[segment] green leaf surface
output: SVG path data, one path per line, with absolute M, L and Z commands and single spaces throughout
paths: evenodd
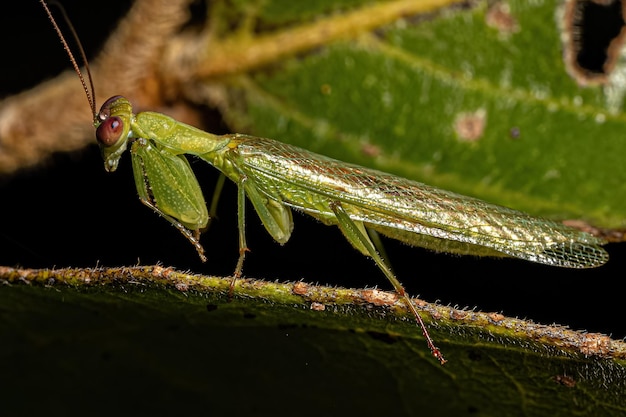
M 182 413 L 202 409 L 208 414 L 300 415 L 339 414 L 361 415 L 522 416 L 623 415 L 626 411 L 623 400 L 626 393 L 625 344 L 597 335 L 576 333 L 565 328 L 543 326 L 520 320 L 418 302 L 423 316 L 449 361 L 444 367 L 431 357 L 416 325 L 393 293 L 312 286 L 302 282 L 283 284 L 241 279 L 229 297 L 230 280 L 187 274 L 158 266 L 153 267 L 83 270 L 0 270 L 5 280 L 0 292 L 0 358 L 2 369 L 3 410 L 11 414 L 74 413 L 80 409 L 90 415 L 111 415 L 121 406 L 125 414 L 161 412 L 165 407 Z
M 295 144 L 315 152 L 372 167 L 535 214 L 562 219 L 582 219 L 598 227 L 620 229 L 626 225 L 626 169 L 621 160 L 625 152 L 622 138 L 625 119 L 621 113 L 612 113 L 600 87 L 581 88 L 566 72 L 557 11 L 559 3 L 550 1 L 507 1 L 516 29 L 504 33 L 487 24 L 488 4 L 483 1 L 468 9 L 445 9 L 426 15 L 397 20 L 373 32 L 355 27 L 358 37 L 332 40 L 311 53 L 289 57 L 232 80 L 231 94 L 241 100 L 222 107 L 234 129 Z M 258 12 L 256 26 L 280 32 L 285 15 L 272 12 L 275 2 L 270 2 Z M 476 115 L 486 122 L 479 137 L 459 135 L 457 122 L 465 115 Z M 366 13 L 371 2 L 344 13 Z

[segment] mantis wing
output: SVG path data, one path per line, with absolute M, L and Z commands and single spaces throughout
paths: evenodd
M 253 178 L 260 189 L 271 198 L 312 215 L 329 224 L 337 224 L 337 219 L 330 206 L 334 202 L 340 202 L 351 218 L 388 236 L 413 245 L 450 252 L 481 255 L 502 254 L 550 265 L 574 268 L 587 268 L 601 265 L 608 260 L 608 254 L 599 246 L 606 243 L 601 239 L 551 220 L 531 216 L 519 211 L 496 205 L 386 173 L 335 160 L 273 140 L 239 136 L 238 156 L 247 176 Z

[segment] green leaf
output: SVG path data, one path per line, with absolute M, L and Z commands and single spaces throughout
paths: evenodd
M 620 229 L 626 225 L 626 167 L 621 160 L 626 151 L 622 138 L 626 119 L 621 113 L 611 113 L 600 87 L 580 88 L 565 70 L 556 2 L 508 1 L 514 25 L 508 33 L 489 26 L 486 15 L 492 12 L 483 1 L 468 9 L 443 9 L 421 17 L 399 18 L 374 32 L 349 16 L 378 13 L 398 2 L 367 3 L 344 11 L 343 18 L 352 25 L 353 38 L 335 37 L 311 52 L 289 56 L 260 69 L 232 79 L 228 95 L 237 99 L 222 107 L 232 129 L 295 144 L 315 152 L 378 169 L 532 213 L 562 219 L 580 219 L 598 227 Z M 282 24 L 290 19 L 275 11 L 277 2 L 268 2 L 257 14 L 254 27 L 270 28 L 260 36 L 277 38 L 292 30 L 295 36 L 312 36 L 336 15 L 317 17 L 304 34 Z M 466 115 L 484 122 L 484 129 L 475 136 L 465 137 L 458 132 L 458 122 Z M 254 50 L 254 39 L 248 49 Z
M 532 416 L 615 415 L 626 413 L 623 401 L 626 390 L 626 344 L 599 335 L 578 333 L 559 327 L 543 326 L 522 320 L 417 302 L 432 334 L 450 361 L 442 367 L 430 354 L 411 316 L 393 293 L 312 286 L 302 282 L 282 284 L 240 279 L 229 297 L 230 280 L 182 273 L 158 266 L 91 270 L 0 270 L 5 283 L 0 292 L 1 318 L 0 327 L 3 393 L 13 393 L 3 398 L 4 412 L 36 414 L 52 409 L 64 414 L 84 408 L 90 415 L 109 414 L 119 408 L 118 401 L 134 399 L 124 406 L 125 413 L 170 409 L 195 411 L 203 407 L 208 414 L 294 415 L 340 414 L 362 415 L 418 415 L 461 416 L 465 415 Z M 33 394 L 46 402 L 32 402 Z

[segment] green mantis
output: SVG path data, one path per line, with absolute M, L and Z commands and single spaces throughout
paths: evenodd
M 187 154 L 209 163 L 238 186 L 239 258 L 233 275 L 240 278 L 247 249 L 245 233 L 246 199 L 250 201 L 269 234 L 282 245 L 289 240 L 293 227 L 292 210 L 312 216 L 327 225 L 337 226 L 350 244 L 364 255 L 372 258 L 410 310 L 419 324 L 434 356 L 444 363 L 445 359 L 430 337 L 415 306 L 385 259 L 371 233 L 376 232 L 411 245 L 451 253 L 487 256 L 509 256 L 549 265 L 571 268 L 589 268 L 603 265 L 609 258 L 602 246 L 605 242 L 601 239 L 558 223 L 378 171 L 339 161 L 273 140 L 240 134 L 218 136 L 179 122 L 168 116 L 153 112 L 133 113 L 131 103 L 123 96 L 114 96 L 106 101 L 93 120 L 106 171 L 115 171 L 123 154 L 128 150 L 131 156 L 135 182 L 141 202 L 170 222 L 192 243 L 203 261 L 207 259 L 199 239 L 210 218 L 202 191 L 187 160 Z M 95 105 L 83 80 L 92 109 Z M 66 48 L 79 75 L 74 59 Z

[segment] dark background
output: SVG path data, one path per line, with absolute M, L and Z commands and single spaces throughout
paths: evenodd
M 106 173 L 94 139 L 94 145 L 77 153 L 56 155 L 41 165 L 8 177 L 0 177 L 0 265 L 30 268 L 115 266 L 160 263 L 203 274 L 230 275 L 236 263 L 238 252 L 235 186 L 229 182 L 222 197 L 217 219 L 202 238 L 209 260 L 205 265 L 200 262 L 194 249 L 178 231 L 138 202 L 128 156 L 122 159 L 120 169 L 111 175 Z M 626 336 L 626 326 L 621 315 L 626 248 L 624 244 L 607 245 L 611 258 L 609 264 L 593 270 L 572 270 L 550 267 L 513 259 L 480 259 L 437 254 L 385 240 L 386 247 L 397 274 L 409 292 L 426 300 L 526 318 L 545 324 L 566 324 L 573 328 L 608 334 L 618 339 Z M 307 282 L 357 287 L 375 286 L 390 290 L 390 285 L 372 261 L 351 248 L 336 228 L 327 227 L 305 216 L 295 214 L 293 238 L 283 247 L 273 242 L 250 206 L 246 230 L 251 251 L 244 266 L 244 276 L 284 281 L 303 279 Z M 67 58 L 38 1 L 12 2 L 12 11 L 0 15 L 0 33 L 4 39 L 0 94 L 4 97 L 35 85 L 69 67 Z M 129 1 L 101 3 L 64 1 L 88 54 L 97 51 L 129 5 Z M 199 161 L 192 161 L 206 197 L 210 201 L 217 174 L 211 167 Z M 98 97 L 98 107 L 106 98 Z

